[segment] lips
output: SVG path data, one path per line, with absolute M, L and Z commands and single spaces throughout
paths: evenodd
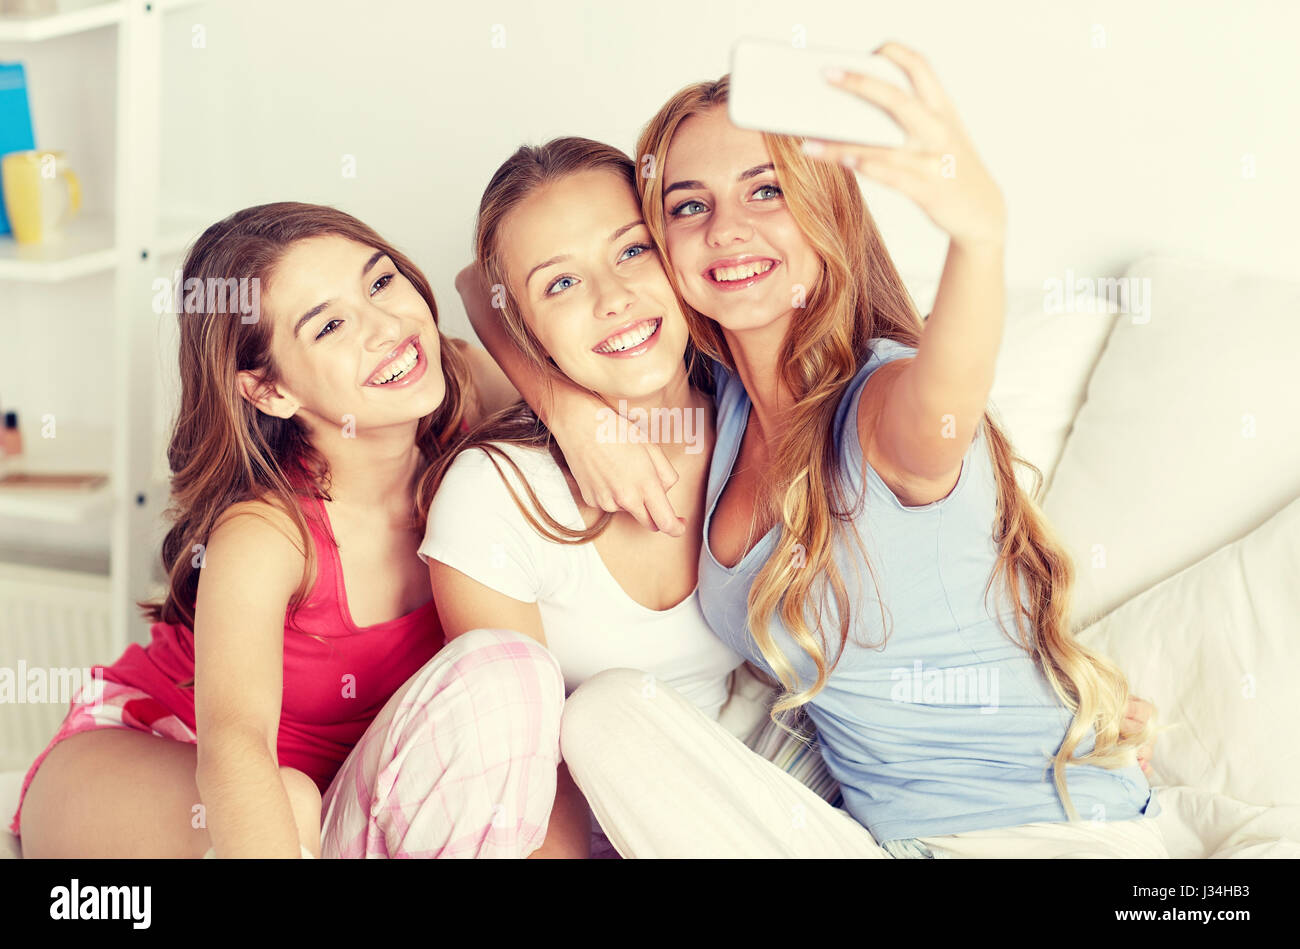
M 600 356 L 625 357 L 639 355 L 647 351 L 657 343 L 662 322 L 661 317 L 632 321 L 609 335 L 591 350 Z
M 777 259 L 754 255 L 741 255 L 714 261 L 704 270 L 702 275 L 709 284 L 718 289 L 728 291 L 748 288 L 767 278 L 781 264 Z
M 366 387 L 385 388 L 400 388 L 411 384 L 421 378 L 427 367 L 428 360 L 418 340 L 418 334 L 413 334 L 401 343 L 376 367 L 365 383 Z

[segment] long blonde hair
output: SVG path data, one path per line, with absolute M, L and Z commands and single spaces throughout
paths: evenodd
M 771 709 L 771 718 L 809 703 L 824 687 L 844 651 L 852 623 L 845 586 L 833 557 L 835 539 L 852 534 L 867 570 L 872 567 L 844 504 L 840 463 L 834 448 L 834 417 L 843 395 L 870 355 L 869 341 L 880 336 L 916 348 L 924 326 L 865 204 L 854 172 L 804 156 L 799 137 L 762 133 L 790 213 L 823 264 L 822 272 L 786 337 L 776 365 L 795 402 L 778 427 L 756 512 L 762 524 L 779 523 L 780 535 L 773 552 L 751 585 L 748 600 L 748 629 L 785 690 Z M 1037 506 L 1042 472 L 1017 454 L 990 412 L 981 421 L 999 484 L 995 536 L 1000 555 L 985 590 L 985 599 L 998 579 L 1014 606 L 1015 635 L 999 626 L 1032 657 L 1074 718 L 1053 761 L 1055 785 L 1070 819 L 1078 819 L 1065 782 L 1065 766 L 1080 763 L 1116 768 L 1134 763 L 1134 750 L 1148 739 L 1152 726 L 1121 740 L 1119 730 L 1128 696 L 1127 683 L 1117 667 L 1075 641 L 1068 624 L 1073 565 Z M 729 76 L 692 85 L 676 93 L 643 129 L 635 152 L 648 168 L 664 169 L 672 138 L 684 120 L 727 103 Z M 718 324 L 691 308 L 678 292 L 696 347 L 735 371 L 735 363 Z M 643 216 L 666 262 L 662 175 L 639 176 Z M 769 624 L 775 614 L 816 668 L 816 680 L 800 689 L 792 663 L 776 645 Z M 827 638 L 821 624 L 830 595 L 839 619 L 838 649 L 833 660 L 827 658 Z M 1036 477 L 1033 499 L 1020 488 L 1014 465 L 1026 465 Z M 1094 750 L 1076 759 L 1073 754 L 1091 727 L 1097 729 Z

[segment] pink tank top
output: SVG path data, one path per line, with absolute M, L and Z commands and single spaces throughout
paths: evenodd
M 404 616 L 362 628 L 353 623 L 347 602 L 340 560 L 323 503 L 317 498 L 300 498 L 316 549 L 317 571 L 315 583 L 296 611 L 286 615 L 283 657 L 283 694 L 278 740 L 279 764 L 300 770 L 313 778 L 323 794 L 345 759 L 380 710 L 401 685 L 433 657 L 445 642 L 433 601 Z M 144 690 L 168 712 L 195 729 L 194 691 L 187 683 L 194 677 L 194 636 L 185 625 L 154 623 L 149 645 L 132 644 L 114 664 L 104 667 L 104 679 Z

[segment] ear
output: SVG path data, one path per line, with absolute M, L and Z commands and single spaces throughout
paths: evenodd
M 238 371 L 237 381 L 241 396 L 265 415 L 287 419 L 292 417 L 302 405 L 291 394 L 279 387 L 269 383 L 261 376 L 251 371 Z

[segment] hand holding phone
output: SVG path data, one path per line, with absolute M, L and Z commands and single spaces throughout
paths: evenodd
M 730 121 L 740 127 L 805 137 L 804 151 L 822 161 L 841 164 L 912 199 L 959 246 L 999 249 L 1005 240 L 1006 212 L 1001 192 L 980 159 L 952 103 L 928 62 L 916 51 L 890 41 L 870 55 L 798 49 L 781 44 L 740 41 L 734 51 L 729 106 Z M 894 83 L 886 77 L 892 67 L 906 82 Z M 834 81 L 825 75 L 829 67 L 844 73 Z
M 904 143 L 904 131 L 884 110 L 828 83 L 825 72 L 829 67 L 864 74 L 908 90 L 907 78 L 900 68 L 883 57 L 864 52 L 817 48 L 796 48 L 787 43 L 742 38 L 733 48 L 728 106 L 730 119 L 737 127 L 803 137 L 892 147 Z

